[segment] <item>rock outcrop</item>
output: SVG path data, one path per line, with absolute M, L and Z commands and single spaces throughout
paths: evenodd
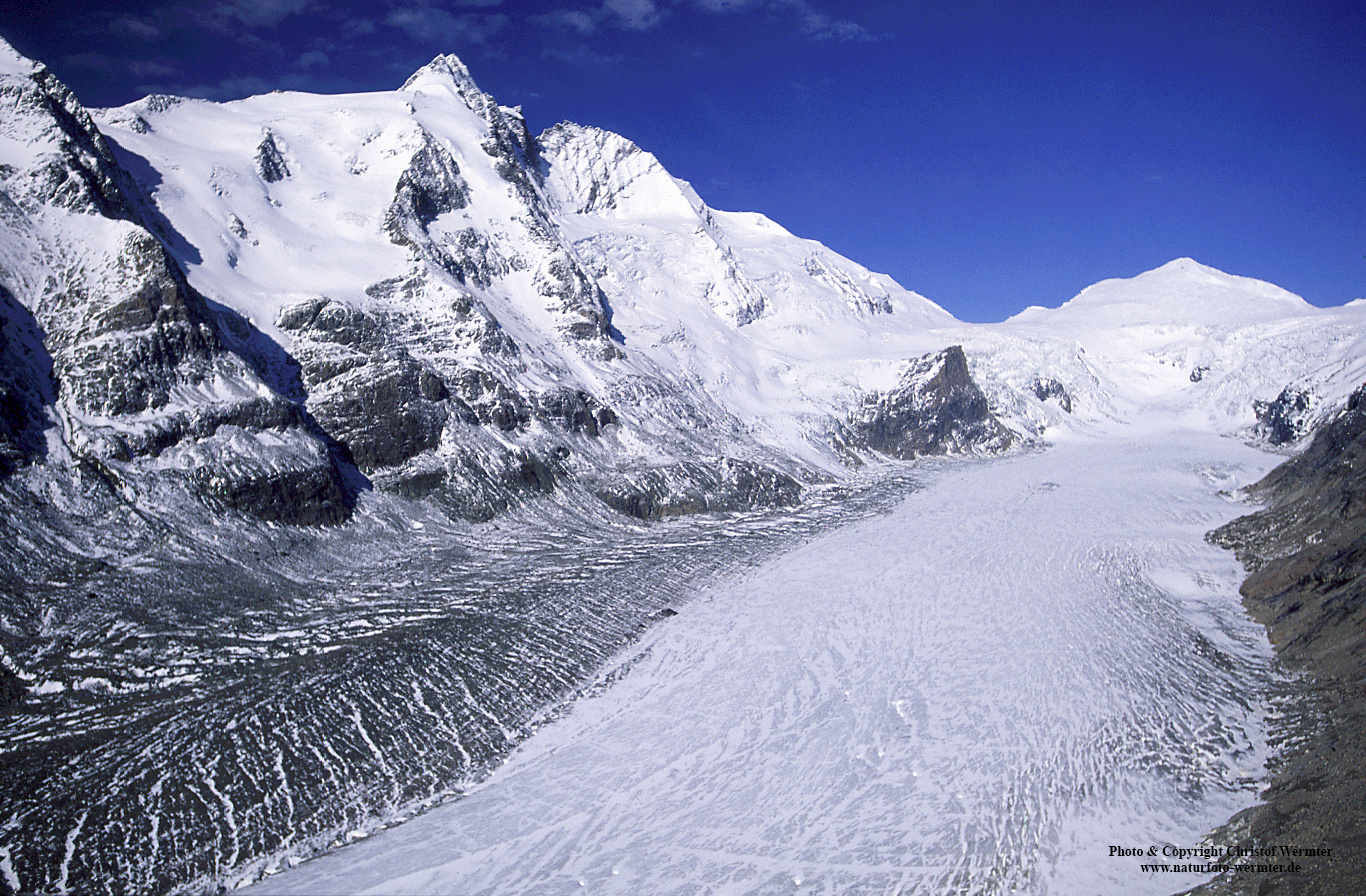
M 247 360 L 227 349 L 205 298 L 193 288 L 160 235 L 167 231 L 85 109 L 43 66 L 26 62 L 0 80 L 7 107 L 3 128 L 8 139 L 3 199 L 8 237 L 0 247 L 0 271 L 9 327 L 21 326 L 31 308 L 30 334 L 41 333 L 40 341 L 6 336 L 6 353 L 19 344 L 44 369 L 22 393 L 12 374 L 5 385 L 4 464 L 9 467 L 30 448 L 38 407 L 48 408 L 73 456 L 97 464 L 124 487 L 137 491 L 141 481 L 170 477 L 211 503 L 286 522 L 337 521 L 350 512 L 340 471 L 297 407 L 266 385 Z M 43 378 L 55 385 L 45 396 Z
M 990 411 L 986 397 L 971 377 L 962 346 L 952 346 L 940 352 L 924 356 L 911 364 L 894 390 L 868 396 L 849 419 L 849 430 L 869 448 L 899 459 L 912 459 L 919 456 L 970 453 L 993 454 L 1009 449 L 1014 440 L 1013 435 Z
M 593 493 L 611 507 L 631 517 L 647 520 L 701 513 L 745 511 L 763 507 L 793 505 L 799 503 L 802 487 L 792 477 L 751 461 L 724 458 L 709 462 L 686 462 L 602 479 L 589 485 Z
M 1311 423 L 1311 415 L 1317 403 L 1311 391 L 1288 385 L 1273 401 L 1254 401 L 1254 408 L 1258 422 L 1256 429 L 1258 435 L 1271 445 L 1286 445 L 1295 443 L 1307 433 Z
M 1190 892 L 1204 895 L 1282 892 L 1314 896 L 1366 892 L 1366 836 L 1361 808 L 1366 804 L 1366 570 L 1366 389 L 1365 385 L 1352 395 L 1344 411 L 1318 429 L 1306 451 L 1281 465 L 1247 491 L 1267 506 L 1211 532 L 1210 541 L 1233 550 L 1250 574 L 1240 589 L 1250 613 L 1267 627 L 1278 656 L 1291 668 L 1301 672 L 1299 716 L 1286 723 L 1295 729 L 1296 748 L 1282 758 L 1261 805 L 1249 810 L 1229 828 L 1243 833 L 1233 845 L 1297 844 L 1332 849 L 1331 857 L 1306 862 L 1303 874 L 1234 875 Z

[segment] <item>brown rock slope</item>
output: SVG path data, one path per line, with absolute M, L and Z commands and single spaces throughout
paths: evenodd
M 1294 714 L 1288 749 L 1265 796 L 1265 803 L 1231 822 L 1235 846 L 1331 848 L 1331 856 L 1296 860 L 1304 869 L 1294 874 L 1232 874 L 1191 892 L 1203 894 L 1366 894 L 1366 600 L 1366 388 L 1360 388 L 1338 416 L 1319 430 L 1306 452 L 1279 466 L 1249 490 L 1267 505 L 1210 533 L 1210 541 L 1233 550 L 1250 574 L 1240 589 L 1250 613 L 1267 627 L 1275 649 L 1288 667 L 1301 673 L 1301 711 Z

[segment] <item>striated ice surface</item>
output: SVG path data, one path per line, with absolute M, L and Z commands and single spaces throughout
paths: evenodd
M 464 797 L 252 888 L 267 893 L 656 894 L 1171 893 L 1200 882 L 1200 876 L 1142 874 L 1139 859 L 1111 857 L 1110 846 L 1193 846 L 1236 811 L 1254 803 L 1266 761 L 1265 696 L 1278 678 L 1263 634 L 1241 611 L 1236 590 L 1241 572 L 1232 556 L 1206 544 L 1202 534 L 1240 511 L 1222 492 L 1259 477 L 1273 459 L 1234 441 L 1205 434 L 1170 433 L 1126 442 L 1077 438 L 1049 451 L 988 462 L 922 467 L 923 484 L 890 512 L 819 534 L 779 556 L 709 584 L 609 666 L 607 686 L 523 744 L 509 762 Z

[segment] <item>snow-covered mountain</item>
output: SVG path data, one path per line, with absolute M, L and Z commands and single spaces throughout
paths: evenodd
M 440 56 L 392 93 L 332 96 L 279 92 L 224 104 L 156 95 L 117 109 L 87 110 L 48 70 L 0 43 L 0 575 L 0 663 L 5 707 L 30 702 L 0 733 L 7 752 L 28 757 L 1 830 L 0 877 L 62 890 L 73 881 L 111 880 L 110 889 L 171 890 L 348 830 L 379 803 L 392 806 L 474 776 L 506 754 L 541 713 L 667 606 L 614 580 L 617 569 L 667 580 L 661 545 L 700 569 L 772 535 L 697 518 L 698 536 L 638 528 L 636 520 L 792 506 L 821 509 L 860 486 L 916 456 L 999 454 L 1102 433 L 1180 428 L 1294 446 L 1366 379 L 1366 301 L 1321 310 L 1278 288 L 1180 259 L 1130 279 L 1100 282 L 1057 309 L 1031 308 L 998 325 L 963 324 L 931 301 L 757 214 L 714 210 L 650 154 L 619 135 L 566 122 L 533 137 L 520 113 L 483 94 L 458 58 Z M 452 748 L 415 751 L 413 705 L 445 721 Z M 110 790 L 171 807 L 139 815 L 115 799 L 83 812 L 69 794 Z M 390 644 L 378 670 L 347 653 L 362 637 Z M 604 556 L 564 585 L 550 571 L 600 549 Z M 279 772 L 268 814 L 236 815 Z M 56 767 L 44 761 L 84 737 L 89 758 Z M 297 698 L 322 690 L 326 710 Z M 151 843 L 124 861 L 123 842 Z
M 564 123 L 532 138 L 521 115 L 480 91 L 459 59 L 440 56 L 395 92 L 331 97 L 282 92 L 224 104 L 157 96 L 91 116 L 47 71 L 5 47 L 5 289 L 51 356 L 57 395 L 21 388 L 32 411 L 47 406 L 60 421 L 64 450 L 100 464 L 127 489 L 177 477 L 209 503 L 288 521 L 335 522 L 349 514 L 359 488 L 416 496 L 440 492 L 455 513 L 486 519 L 519 498 L 571 482 L 620 506 L 680 506 L 678 490 L 715 490 L 680 460 L 724 459 L 762 484 L 761 495 L 717 494 L 712 507 L 788 499 L 796 481 L 827 478 L 874 456 L 853 418 L 924 357 L 956 344 L 1012 438 L 990 441 L 995 448 L 1060 427 L 1164 413 L 1236 430 L 1289 387 L 1303 417 L 1344 396 L 1360 375 L 1362 306 L 1320 312 L 1287 292 L 1180 260 L 1132 280 L 1097 284 L 1057 310 L 1031 309 L 1000 326 L 966 326 L 926 299 L 758 215 L 714 211 L 648 153 L 616 134 Z M 656 473 L 649 491 L 625 471 Z

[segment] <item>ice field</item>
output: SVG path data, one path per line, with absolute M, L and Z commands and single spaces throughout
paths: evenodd
M 252 887 L 273 893 L 656 894 L 841 893 L 1173 893 L 1200 882 L 1201 876 L 1141 873 L 1140 859 L 1111 857 L 1109 846 L 1192 846 L 1255 798 L 1266 759 L 1266 697 L 1277 676 L 1263 631 L 1244 616 L 1235 591 L 1243 573 L 1232 556 L 1203 542 L 1204 532 L 1246 510 L 1226 493 L 1257 478 L 1276 459 L 1230 439 L 1199 433 L 1164 433 L 1122 440 L 1075 438 L 1044 452 L 995 461 L 928 465 L 922 483 L 893 512 L 838 528 L 698 594 L 603 672 L 621 679 L 536 735 L 469 796 Z

